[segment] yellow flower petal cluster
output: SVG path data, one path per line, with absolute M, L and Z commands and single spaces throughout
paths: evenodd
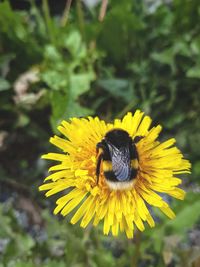
M 144 116 L 143 112 L 137 110 L 135 114 L 129 113 L 121 120 L 117 119 L 112 123 L 107 124 L 97 117 L 80 118 L 72 118 L 69 122 L 63 121 L 58 129 L 66 138 L 55 136 L 50 139 L 50 142 L 62 150 L 62 153 L 49 153 L 41 157 L 59 162 L 48 170 L 52 173 L 45 180 L 44 184 L 40 186 L 39 190 L 46 190 L 47 197 L 62 191 L 64 193 L 57 200 L 54 212 L 56 214 L 60 213 L 65 216 L 72 212 L 71 223 L 74 224 L 80 221 L 80 226 L 84 228 L 91 222 L 96 226 L 103 220 L 103 232 L 107 235 L 110 231 L 116 237 L 120 231 L 125 232 L 128 238 L 132 238 L 135 226 L 141 231 L 145 230 L 144 222 L 148 223 L 150 227 L 154 227 L 155 223 L 147 207 L 147 204 L 157 207 L 171 219 L 176 216 L 169 206 L 158 193 L 165 193 L 173 197 L 182 200 L 186 192 L 176 186 L 181 185 L 181 180 L 175 176 L 181 173 L 188 173 L 191 167 L 189 161 L 185 159 L 178 148 L 174 146 L 175 141 L 174 137 L 162 143 L 157 140 L 162 128 L 160 125 L 150 128 L 152 120 L 149 116 Z M 145 136 L 136 145 L 139 156 L 139 167 L 137 176 L 132 187 L 125 190 L 111 190 L 106 183 L 103 171 L 101 171 L 98 185 L 95 176 L 97 158 L 96 157 L 96 144 L 102 140 L 107 132 L 115 128 L 120 128 L 128 132 L 131 137 L 140 136 Z

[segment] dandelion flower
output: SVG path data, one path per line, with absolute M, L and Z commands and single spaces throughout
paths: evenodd
M 121 120 L 115 119 L 113 123 L 107 124 L 97 117 L 79 118 L 73 118 L 68 122 L 63 120 L 58 129 L 64 136 L 64 138 L 57 136 L 50 138 L 50 142 L 62 150 L 62 153 L 49 153 L 42 156 L 42 158 L 59 162 L 48 170 L 52 173 L 45 179 L 45 183 L 38 188 L 42 191 L 45 189 L 47 197 L 62 191 L 62 195 L 57 199 L 54 214 L 60 213 L 65 216 L 72 212 L 71 223 L 74 224 L 80 221 L 80 226 L 85 228 L 91 221 L 95 227 L 102 221 L 104 234 L 108 235 L 110 231 L 115 237 L 120 232 L 125 232 L 128 238 L 132 238 L 135 226 L 141 231 L 145 230 L 144 222 L 148 223 L 150 227 L 154 227 L 155 223 L 148 209 L 147 204 L 158 208 L 171 219 L 175 217 L 174 213 L 167 203 L 161 197 L 160 193 L 165 193 L 172 197 L 182 200 L 184 199 L 185 192 L 178 187 L 182 181 L 176 175 L 183 173 L 189 173 L 191 165 L 188 160 L 184 159 L 182 154 L 178 148 L 174 146 L 175 141 L 174 137 L 162 143 L 157 140 L 162 128 L 160 125 L 150 128 L 152 120 L 149 116 L 145 116 L 143 112 L 137 110 L 134 114 L 129 113 Z M 128 183 L 128 186 L 112 188 L 108 183 L 103 170 L 103 164 L 100 165 L 99 178 L 97 183 L 96 169 L 98 160 L 96 149 L 97 144 L 102 141 L 107 133 L 114 129 L 121 129 L 126 132 L 133 140 L 137 136 L 142 136 L 135 145 L 138 156 L 138 161 L 137 172 L 132 183 Z

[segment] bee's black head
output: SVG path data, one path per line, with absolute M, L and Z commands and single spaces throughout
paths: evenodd
M 131 138 L 128 133 L 124 130 L 120 129 L 116 129 L 109 131 L 105 136 L 105 141 L 110 143 L 119 148 L 119 147 L 126 146 L 130 143 L 131 139 Z

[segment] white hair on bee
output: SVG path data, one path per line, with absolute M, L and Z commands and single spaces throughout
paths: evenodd
M 118 182 L 111 182 L 113 181 L 106 180 L 106 182 L 108 185 L 110 189 L 115 190 L 124 190 L 131 189 L 133 187 L 134 183 L 133 179 L 132 181 Z

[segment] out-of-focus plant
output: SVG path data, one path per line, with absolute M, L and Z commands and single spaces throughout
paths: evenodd
M 123 1 L 115 0 L 109 1 L 103 21 L 99 22 L 99 5 L 89 9 L 79 0 L 73 1 L 66 20 L 66 12 L 54 16 L 47 0 L 43 0 L 41 5 L 36 5 L 37 1 L 30 0 L 29 9 L 21 11 L 12 9 L 9 0 L 0 2 L 0 177 L 0 201 L 4 203 L 0 214 L 0 266 L 60 266 L 88 266 L 159 266 L 174 266 L 178 267 L 199 265 L 199 225 L 200 219 L 199 208 L 200 142 L 200 96 L 199 92 L 200 80 L 200 4 L 198 0 L 147 1 L 127 0 Z M 188 193 L 184 203 L 172 203 L 177 214 L 177 220 L 169 221 L 156 214 L 160 224 L 153 230 L 146 230 L 142 238 L 137 233 L 134 242 L 128 243 L 122 236 L 117 239 L 102 237 L 98 232 L 85 232 L 86 238 L 82 231 L 64 221 L 59 222 L 45 211 L 43 216 L 44 224 L 41 235 L 44 239 L 39 241 L 21 222 L 22 215 L 18 216 L 19 207 L 7 206 L 6 202 L 24 188 L 43 207 L 50 206 L 49 202 L 42 201 L 37 189 L 48 166 L 38 158 L 48 150 L 48 138 L 63 118 L 67 119 L 72 116 L 84 116 L 90 114 L 95 114 L 108 120 L 118 116 L 122 117 L 127 111 L 134 111 L 137 107 L 149 113 L 155 122 L 162 123 L 166 130 L 164 139 L 175 134 L 179 148 L 185 151 L 185 155 L 193 164 L 192 177 L 185 183 Z M 24 211 L 24 205 L 20 205 L 20 209 Z M 5 183 L 9 190 L 5 191 Z
M 160 214 L 155 215 L 159 221 L 154 229 L 146 229 L 143 235 L 143 241 L 137 232 L 134 240 L 139 241 L 139 255 L 134 243 L 127 240 L 123 234 L 117 238 L 107 237 L 101 235 L 101 229 L 96 231 L 89 227 L 86 231 L 82 231 L 79 226 L 72 225 L 66 220 L 59 221 L 56 217 L 52 217 L 47 211 L 42 212 L 41 218 L 43 223 L 40 226 L 31 222 L 24 211 L 19 211 L 13 210 L 13 201 L 9 201 L 0 206 L 0 223 L 1 227 L 0 236 L 0 259 L 2 266 L 36 266 L 67 266 L 116 266 L 134 266 L 135 258 L 138 257 L 138 266 L 166 266 L 177 263 L 171 266 L 183 267 L 181 266 L 198 266 L 200 254 L 199 233 L 197 224 L 199 219 L 199 206 L 200 202 L 198 193 L 191 193 L 187 195 L 185 202 L 176 202 L 173 209 L 178 213 L 176 219 L 170 221 Z M 197 230 L 191 230 L 195 225 Z M 190 233 L 187 229 L 191 229 Z
M 117 115 L 123 116 L 130 109 L 135 109 L 139 107 L 151 114 L 158 121 L 162 121 L 165 127 L 172 133 L 176 134 L 180 146 L 184 147 L 194 162 L 194 169 L 193 176 L 197 178 L 200 172 L 198 159 L 199 155 L 200 125 L 199 117 L 200 111 L 200 101 L 199 86 L 200 82 L 199 63 L 200 48 L 199 35 L 200 28 L 199 25 L 200 19 L 199 12 L 200 6 L 198 1 L 184 1 L 184 8 L 181 0 L 175 0 L 165 4 L 157 5 L 154 10 L 149 8 L 146 1 L 124 1 L 123 5 L 118 1 L 111 1 L 109 8 L 103 23 L 92 23 L 87 25 L 87 34 L 88 40 L 96 39 L 97 48 L 103 51 L 105 55 L 103 63 L 101 66 L 96 84 L 103 92 L 102 99 L 106 93 L 108 97 L 102 101 L 101 108 L 97 111 L 102 112 L 103 106 L 107 107 L 106 111 L 106 115 L 110 114 L 111 118 Z M 100 102 L 101 94 L 97 100 L 93 100 Z M 113 101 L 108 102 L 111 98 Z
M 94 67 L 94 63 L 97 57 L 97 53 L 83 42 L 80 32 L 73 26 L 62 27 L 57 20 L 50 16 L 47 1 L 43 1 L 43 16 L 33 3 L 29 13 L 13 11 L 8 1 L 4 1 L 0 6 L 1 46 L 1 62 L 2 75 L 0 87 L 2 91 L 15 101 L 17 111 L 22 112 L 27 120 L 22 120 L 25 124 L 29 122 L 29 115 L 23 110 L 43 109 L 50 106 L 52 112 L 50 120 L 54 129 L 60 120 L 65 117 L 75 116 L 84 116 L 93 113 L 94 111 L 81 105 L 79 97 L 90 89 L 90 83 L 95 79 Z M 12 86 L 16 96 L 13 99 L 13 92 L 8 92 Z M 24 73 L 28 71 L 29 75 L 24 79 Z M 2 102 L 2 109 L 8 109 L 4 105 Z M 37 76 L 37 80 L 31 78 Z M 47 117 L 50 115 L 48 111 Z

